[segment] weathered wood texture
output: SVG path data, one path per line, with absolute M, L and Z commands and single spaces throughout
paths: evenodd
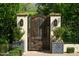
M 29 47 L 28 45 L 29 50 L 39 50 L 50 49 L 50 21 L 48 17 L 43 16 L 39 16 L 33 17 L 33 16 L 28 20 L 30 20 L 29 23 L 30 23 L 29 26 L 29 38 L 28 42 L 30 43 L 28 43 Z

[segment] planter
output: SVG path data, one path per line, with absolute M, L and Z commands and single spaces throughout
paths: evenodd
M 63 49 L 63 43 L 58 43 L 52 42 L 52 53 L 63 53 L 64 52 Z

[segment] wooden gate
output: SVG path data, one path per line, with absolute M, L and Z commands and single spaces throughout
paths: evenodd
M 27 30 L 29 30 L 29 34 L 27 35 L 29 35 L 28 40 L 29 38 L 28 43 L 29 41 L 28 46 L 29 49 L 27 50 L 40 50 L 49 49 L 50 47 L 50 26 L 49 28 L 50 24 L 50 19 L 49 21 L 48 17 L 42 16 L 31 16 L 33 17 L 29 17 L 29 22 L 28 20 L 29 25 L 29 29 Z

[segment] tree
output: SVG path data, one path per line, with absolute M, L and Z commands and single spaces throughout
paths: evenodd
M 79 4 L 74 4 L 76 3 L 72 4 L 63 4 L 65 3 L 59 4 L 58 3 L 56 4 L 51 3 L 51 4 L 46 3 L 44 4 L 40 3 L 42 4 L 37 4 L 38 8 L 38 14 L 41 13 L 41 15 L 48 15 L 52 12 L 56 12 L 61 13 L 62 17 L 62 27 L 64 27 L 68 29 L 68 28 L 70 28 L 70 30 L 68 30 L 68 32 L 67 32 L 65 33 L 70 33 L 69 32 L 70 31 L 71 32 L 68 36 L 64 37 L 64 40 L 66 38 L 68 39 L 66 39 L 66 42 L 70 40 L 71 42 L 75 43 L 79 43 L 79 21 L 78 23 L 79 19 L 79 15 L 78 17 L 79 13 Z M 71 37 L 72 38 L 68 38 L 67 37 Z M 63 34 L 65 35 L 67 34 Z M 74 36 L 74 37 L 73 38 L 73 36 Z M 72 39 L 73 39 L 73 40 L 72 41 Z
M 17 26 L 16 19 L 16 14 L 18 10 L 19 6 L 19 4 L 14 4 L 16 3 L 12 4 L 8 3 L 5 4 L 1 3 L 0 6 L 0 39 L 1 37 L 0 42 L 2 42 L 4 45 L 5 43 L 5 41 L 10 44 L 12 44 L 14 40 L 19 40 L 21 38 L 18 37 L 19 35 L 22 36 L 20 30 Z M 18 35 L 15 35 L 16 34 Z M 2 41 L 2 40 L 3 40 L 4 41 Z
M 19 12 L 25 12 L 29 15 L 36 15 L 37 13 L 37 9 L 36 4 L 32 3 L 25 3 L 27 4 L 23 3 L 20 3 L 19 6 Z
M 39 3 L 41 4 L 36 4 L 38 9 L 37 8 L 38 14 L 44 15 L 48 15 L 52 12 L 60 12 L 61 10 L 60 5 L 62 4 L 58 4 L 50 3 L 51 4 L 45 3 Z

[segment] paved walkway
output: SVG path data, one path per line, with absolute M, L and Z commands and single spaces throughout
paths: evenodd
M 34 51 L 29 51 L 25 53 L 24 52 L 23 56 L 79 56 L 79 53 L 73 53 L 67 54 L 69 53 L 59 54 L 55 54 L 47 52 Z

